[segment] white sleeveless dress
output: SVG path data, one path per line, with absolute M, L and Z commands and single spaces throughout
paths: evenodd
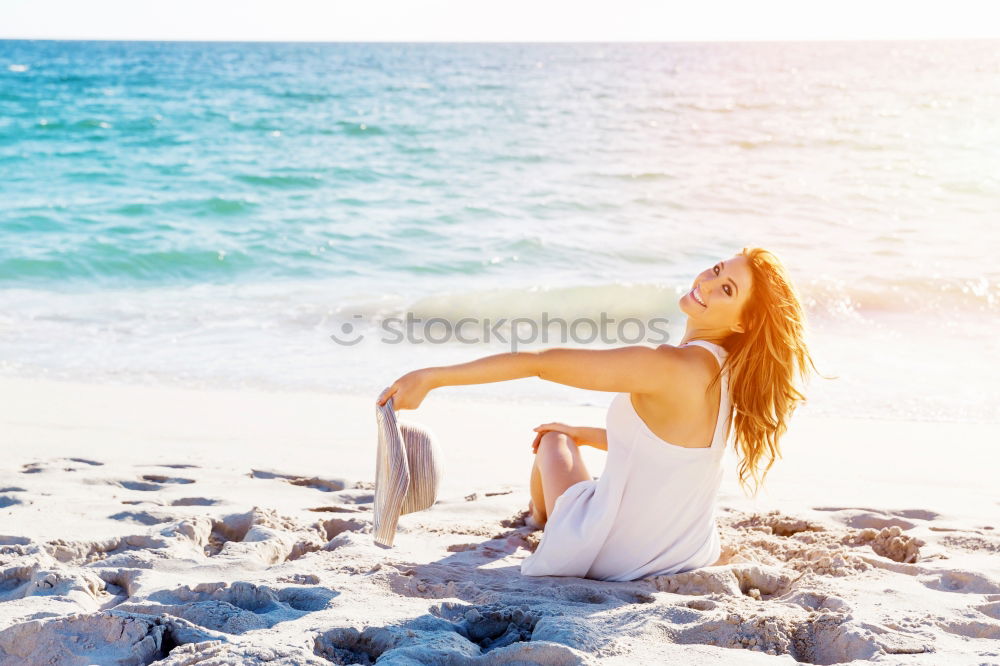
M 729 430 L 731 407 L 727 369 L 722 374 L 719 413 L 710 447 L 690 448 L 668 443 L 653 433 L 635 412 L 630 393 L 619 393 L 608 408 L 606 423 L 608 446 L 606 465 L 599 479 L 578 482 L 565 490 L 556 501 L 536 551 L 521 562 L 521 574 L 529 576 L 573 576 L 610 581 L 628 581 L 656 575 L 677 573 L 713 564 L 721 552 L 715 513 L 716 498 L 722 480 L 724 452 Z M 694 339 L 685 345 L 698 345 L 712 351 L 721 367 L 728 353 L 719 344 Z

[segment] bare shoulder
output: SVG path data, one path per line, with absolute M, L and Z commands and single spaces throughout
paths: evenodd
M 707 369 L 717 368 L 718 364 L 714 355 L 703 347 L 696 345 L 681 347 L 661 343 L 655 350 L 663 359 L 664 363 L 670 364 L 677 372 L 691 372 L 695 373 Z
M 661 397 L 676 399 L 697 394 L 699 388 L 707 385 L 718 369 L 718 363 L 714 355 L 706 349 L 697 345 L 679 347 L 667 344 L 661 344 L 655 350 L 660 358 L 660 364 L 669 370 L 662 385 Z

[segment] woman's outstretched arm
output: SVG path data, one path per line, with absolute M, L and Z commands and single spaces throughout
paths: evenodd
M 382 404 L 391 396 L 397 409 L 416 409 L 430 389 L 448 386 L 488 383 L 528 377 L 535 377 L 583 389 L 613 392 L 656 393 L 696 376 L 699 367 L 669 344 L 654 348 L 634 345 L 606 350 L 594 350 L 563 348 L 502 353 L 455 365 L 424 368 L 402 376 L 380 395 L 378 403 Z

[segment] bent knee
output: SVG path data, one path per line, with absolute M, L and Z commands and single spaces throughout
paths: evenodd
M 565 446 L 573 444 L 570 438 L 564 433 L 553 431 L 549 431 L 544 433 L 539 443 L 539 449 L 543 446 L 547 448 L 555 446 Z
M 575 442 L 565 434 L 551 431 L 544 435 L 540 441 L 537 452 L 541 457 L 540 462 L 547 467 L 556 459 L 562 464 L 572 466 L 580 455 Z

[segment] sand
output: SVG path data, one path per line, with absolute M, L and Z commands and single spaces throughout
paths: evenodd
M 433 392 L 418 411 L 403 411 L 399 419 L 431 427 L 445 452 L 445 482 L 438 502 L 430 510 L 401 517 L 394 548 L 376 546 L 371 537 L 375 439 L 374 397 L 307 393 L 127 386 L 1 378 L 0 440 L 5 455 L 0 470 L 0 663 L 5 664 L 481 664 L 764 664 L 769 663 L 1000 664 L 1000 506 L 998 426 L 820 417 L 803 408 L 796 416 L 765 493 L 751 501 L 738 490 L 731 453 L 718 509 L 725 563 L 695 571 L 623 583 L 564 577 L 522 577 L 518 567 L 543 535 L 524 524 L 534 425 L 551 421 L 603 426 L 603 408 L 499 403 L 463 399 L 460 387 Z M 591 474 L 600 475 L 604 452 L 583 449 Z

